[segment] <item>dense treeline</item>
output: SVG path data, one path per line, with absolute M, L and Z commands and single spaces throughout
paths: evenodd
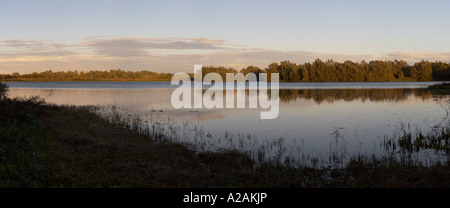
M 333 60 L 323 61 L 318 59 L 311 63 L 307 63 L 298 65 L 289 61 L 282 61 L 280 64 L 276 63 L 271 63 L 265 71 L 269 73 L 280 73 L 280 81 L 289 82 L 354 82 L 377 81 L 421 81 L 444 80 L 450 80 L 450 64 L 442 62 L 437 62 L 431 63 L 427 61 L 422 61 L 411 66 L 404 61 L 384 61 L 376 60 L 368 63 L 364 61 L 357 63 L 350 61 L 346 61 L 342 63 L 334 62 Z M 258 72 L 261 70 L 256 67 L 249 67 L 242 72 L 253 71 Z
M 167 73 L 159 73 L 148 71 L 140 71 L 134 72 L 117 69 L 118 70 L 102 71 L 97 71 L 99 70 L 84 72 L 73 71 L 61 72 L 54 72 L 50 70 L 38 73 L 34 72 L 30 74 L 19 75 L 18 73 L 13 73 L 10 75 L 0 75 L 0 79 L 6 81 L 170 81 L 173 74 Z
M 422 61 L 409 66 L 406 61 L 399 60 L 391 61 L 374 60 L 368 63 L 365 61 L 358 62 L 346 61 L 341 63 L 330 60 L 324 61 L 317 59 L 311 63 L 298 64 L 288 61 L 283 61 L 279 63 L 271 63 L 267 68 L 263 69 L 256 66 L 249 66 L 240 70 L 239 72 L 246 74 L 252 72 L 258 75 L 260 73 L 279 73 L 281 82 L 355 82 L 378 81 L 388 82 L 391 81 L 437 81 L 450 80 L 450 63 L 442 62 L 436 62 Z M 59 72 L 45 71 L 45 72 L 20 75 L 17 72 L 10 75 L 0 75 L 0 79 L 7 81 L 108 81 L 169 81 L 173 74 L 167 73 L 159 73 L 147 71 L 140 71 L 136 72 L 124 71 L 120 70 L 79 72 L 75 71 Z M 208 66 L 203 66 L 203 73 L 216 72 L 220 74 L 225 81 L 226 73 L 237 73 L 238 71 L 233 68 Z
M 249 66 L 240 70 L 241 73 L 246 74 L 252 72 L 258 75 L 260 73 L 279 73 L 280 77 L 280 81 L 285 82 L 355 82 L 378 81 L 386 82 L 393 81 L 435 81 L 450 80 L 450 64 L 443 62 L 434 62 L 422 61 L 409 66 L 406 61 L 383 61 L 379 60 L 367 62 L 363 61 L 359 63 L 348 61 L 341 63 L 336 62 L 332 60 L 324 61 L 317 59 L 312 63 L 298 64 L 288 61 L 283 61 L 280 63 L 271 63 L 265 70 L 255 66 Z M 231 68 L 207 66 L 209 67 L 203 67 L 203 74 L 210 72 L 217 72 L 222 75 L 225 81 L 225 73 L 237 73 L 237 71 Z

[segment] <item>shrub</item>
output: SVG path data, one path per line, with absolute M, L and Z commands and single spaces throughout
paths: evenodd
M 6 96 L 6 94 L 8 90 L 8 86 L 2 83 L 0 83 L 0 99 L 4 99 Z

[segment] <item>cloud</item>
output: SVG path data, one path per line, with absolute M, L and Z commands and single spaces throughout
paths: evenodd
M 16 39 L 12 40 L 7 40 L 1 41 L 1 43 L 0 45 L 8 47 L 13 47 L 30 48 L 41 48 L 44 46 L 48 45 L 43 41 L 27 40 L 23 40 Z
M 84 45 L 101 55 L 116 57 L 138 57 L 149 56 L 152 50 L 158 50 L 162 49 L 169 50 L 190 50 L 197 49 L 195 50 L 216 49 L 223 49 L 226 44 L 225 40 L 215 40 L 203 38 L 146 38 L 134 37 L 116 38 L 94 37 L 86 40 L 89 40 Z
M 423 59 L 433 61 L 450 61 L 450 53 L 418 53 L 401 51 L 389 53 L 380 57 L 369 55 L 360 55 L 325 53 L 318 53 L 298 50 L 294 51 L 287 51 L 256 48 L 243 45 L 234 45 L 226 41 L 204 38 L 170 38 L 124 37 L 97 36 L 84 38 L 77 44 L 65 44 L 52 41 L 28 40 L 8 40 L 0 41 L 0 73 L 10 73 L 14 72 L 25 73 L 48 70 L 59 71 L 76 70 L 80 71 L 97 70 L 121 69 L 134 71 L 139 70 L 149 70 L 159 72 L 191 72 L 194 64 L 232 67 L 238 70 L 250 65 L 254 65 L 264 69 L 271 63 L 286 60 L 300 64 L 313 61 L 318 58 L 325 60 L 332 59 L 339 62 L 349 60 L 357 62 L 364 60 L 368 61 L 376 59 L 395 60 L 405 60 L 411 63 L 417 62 Z
M 46 41 L 24 40 L 15 39 L 13 40 L 8 40 L 0 41 L 0 62 L 7 60 L 26 60 L 27 56 L 30 59 L 43 59 L 47 57 L 60 57 L 75 54 L 75 50 L 73 46 L 57 43 Z
M 412 63 L 420 62 L 421 60 L 434 61 L 432 62 L 437 61 L 450 62 L 450 53 L 420 53 L 404 51 L 395 51 L 397 52 L 392 52 L 385 55 L 381 56 L 381 59 L 390 60 L 404 60 L 411 64 Z
M 72 45 L 57 43 L 51 41 L 39 40 L 26 40 L 14 39 L 12 40 L 6 40 L 0 41 L 0 47 L 6 47 L 12 49 L 22 49 L 39 51 L 48 50 L 54 50 L 63 48 L 68 47 L 72 47 L 75 45 Z
M 254 65 L 264 68 L 273 62 L 288 60 L 298 63 L 311 62 L 318 58 L 325 59 L 333 59 L 337 61 L 370 59 L 370 55 L 361 55 L 324 54 L 301 51 L 287 51 L 271 50 L 248 47 L 241 45 L 234 45 L 223 40 L 217 40 L 205 38 L 161 38 L 127 37 L 120 38 L 105 36 L 83 38 L 79 44 L 68 45 L 47 41 L 21 40 L 10 40 L 2 41 L 0 45 L 0 73 L 10 73 L 14 72 L 27 73 L 35 71 L 51 70 L 55 71 L 72 70 L 107 70 L 117 68 L 128 70 L 150 70 L 160 72 L 191 72 L 193 65 L 197 64 L 232 67 L 238 70 L 249 65 Z

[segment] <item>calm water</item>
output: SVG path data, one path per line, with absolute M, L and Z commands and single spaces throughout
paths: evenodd
M 445 116 L 445 111 L 439 103 L 450 98 L 448 97 L 435 98 L 431 94 L 418 92 L 417 88 L 428 86 L 437 82 L 359 83 L 280 83 L 280 112 L 278 118 L 271 120 L 260 120 L 259 113 L 267 109 L 174 109 L 171 105 L 170 98 L 175 86 L 171 86 L 169 82 L 17 82 L 9 84 L 11 97 L 18 97 L 38 95 L 45 98 L 48 103 L 67 105 L 93 105 L 106 106 L 115 105 L 119 107 L 122 113 L 129 115 L 138 115 L 145 121 L 153 125 L 167 125 L 162 130 L 180 140 L 202 144 L 202 148 L 211 149 L 226 146 L 232 146 L 246 150 L 263 146 L 268 148 L 273 140 L 281 143 L 288 153 L 299 159 L 305 155 L 321 158 L 326 161 L 334 151 L 344 155 L 351 155 L 356 153 L 369 154 L 380 154 L 385 150 L 381 145 L 386 138 L 391 138 L 399 134 L 405 127 L 413 131 L 422 130 L 426 132 L 435 125 L 441 123 Z M 430 151 L 421 156 L 426 157 L 434 153 Z M 237 96 L 249 96 L 245 93 Z

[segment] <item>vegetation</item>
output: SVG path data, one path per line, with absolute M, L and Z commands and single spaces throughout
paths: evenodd
M 75 71 L 59 72 L 54 72 L 50 70 L 38 73 L 34 72 L 30 74 L 25 74 L 21 75 L 18 73 L 12 73 L 12 75 L 5 74 L 0 76 L 0 80 L 7 81 L 170 81 L 173 74 L 167 73 L 159 73 L 148 71 L 143 71 L 133 72 L 116 69 L 118 70 L 103 71 L 93 70 L 95 71 L 82 72 Z
M 271 63 L 265 70 L 255 66 L 249 66 L 238 71 L 245 74 L 252 72 L 258 75 L 260 73 L 280 73 L 280 82 L 371 82 L 375 81 L 379 82 L 402 81 L 437 81 L 450 80 L 450 63 L 422 61 L 409 66 L 406 61 L 386 61 L 378 60 L 367 62 L 363 61 L 359 63 L 348 61 L 341 63 L 330 60 L 324 61 L 317 59 L 311 63 L 298 64 L 288 61 L 283 61 L 279 63 Z M 117 70 L 80 72 L 76 71 L 60 72 L 47 71 L 38 73 L 27 74 L 21 75 L 18 73 L 0 75 L 0 80 L 7 81 L 170 81 L 173 74 L 167 73 L 159 73 L 147 71 L 130 72 L 130 71 Z M 216 72 L 220 74 L 225 81 L 225 73 L 238 73 L 236 69 L 224 67 L 204 66 L 203 73 Z
M 434 94 L 443 95 L 441 94 L 448 95 L 450 94 L 450 83 L 443 83 L 441 84 L 432 85 L 426 88 L 422 89 L 422 91 L 426 92 L 430 92 Z
M 0 83 L 0 100 L 4 100 L 2 99 L 6 98 L 6 94 L 8 90 L 8 86 L 4 84 Z
M 27 99 L 11 99 L 5 96 L 0 97 L 0 187 L 446 187 L 450 186 L 450 165 L 437 163 L 431 166 L 425 166 L 399 161 L 393 157 L 354 156 L 346 166 L 341 168 L 322 167 L 318 168 L 295 166 L 277 159 L 256 162 L 250 155 L 236 150 L 224 150 L 213 152 L 198 152 L 184 145 L 169 140 L 162 135 L 150 134 L 137 128 L 138 119 L 132 119 L 127 122 L 116 114 L 106 117 L 102 117 L 95 113 L 96 107 L 77 107 L 48 105 L 42 99 L 35 97 Z M 0 95 L 5 95 L 7 88 L 0 83 Z M 449 138 L 448 129 L 440 136 Z
M 270 64 L 265 70 L 265 72 L 272 73 L 280 73 L 280 81 L 289 82 L 355 82 L 378 81 L 388 82 L 391 81 L 419 81 L 446 80 L 450 79 L 450 64 L 439 62 L 431 63 L 427 61 L 422 61 L 411 66 L 404 61 L 383 61 L 379 60 L 367 62 L 363 61 L 359 63 L 348 61 L 340 63 L 329 60 L 325 62 L 317 58 L 313 63 L 297 64 L 287 61 L 283 61 L 279 64 L 275 63 Z M 245 71 L 252 71 L 257 72 L 260 70 L 254 67 L 245 69 Z

